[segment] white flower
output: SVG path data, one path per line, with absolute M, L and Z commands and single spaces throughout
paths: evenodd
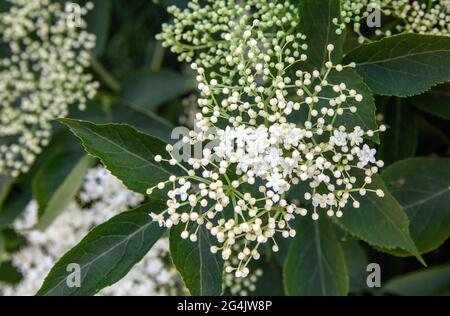
M 355 146 L 361 144 L 363 141 L 364 132 L 360 127 L 356 127 L 352 133 L 348 134 L 348 138 L 350 141 L 351 146 Z
M 330 142 L 332 142 L 336 145 L 339 146 L 343 146 L 347 145 L 347 133 L 337 130 L 336 129 L 333 133 L 333 136 L 330 137 Z
M 359 165 L 359 167 L 364 168 L 370 161 L 370 163 L 374 163 L 376 162 L 375 157 L 376 151 L 375 149 L 371 149 L 367 144 L 364 144 L 363 148 L 358 153 L 358 159 L 360 160 Z
M 270 174 L 267 178 L 267 185 L 266 183 L 267 188 L 271 188 L 275 191 L 273 192 L 284 192 L 288 185 L 288 184 L 281 174 L 277 173 L 272 173 L 274 174 Z

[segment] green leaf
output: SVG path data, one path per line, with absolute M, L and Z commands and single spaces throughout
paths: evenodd
M 15 267 L 14 266 L 11 261 L 7 261 L 0 264 L 0 282 L 5 282 L 5 283 L 14 285 L 19 283 L 22 279 L 23 277 L 19 270 Z
M 252 292 L 247 293 L 252 296 L 284 296 L 283 280 L 282 275 L 282 270 L 276 261 L 264 258 L 254 262 L 250 268 L 250 275 L 253 273 L 251 272 L 261 268 L 262 274 L 257 280 L 255 284 L 256 289 Z
M 187 240 L 181 239 L 181 233 L 184 229 L 184 225 L 180 224 L 172 228 L 170 234 L 170 250 L 172 259 L 175 266 L 179 272 L 183 280 L 185 285 L 191 294 L 195 296 L 219 296 L 222 292 L 222 286 L 223 264 L 222 259 L 217 255 L 211 253 L 210 249 L 212 244 L 210 235 L 204 227 L 201 227 L 198 232 L 198 241 L 194 242 Z M 192 232 L 197 228 L 192 227 Z
M 299 219 L 297 231 L 297 235 L 291 243 L 284 269 L 284 278 L 285 290 L 288 295 L 298 295 L 305 296 L 318 295 L 329 296 L 346 295 L 348 291 L 349 283 L 348 275 L 343 252 L 341 246 L 336 237 L 331 224 L 329 220 L 325 217 L 321 218 L 317 221 L 304 217 Z
M 374 193 L 369 192 L 363 197 L 357 196 L 360 203 L 360 208 L 354 208 L 348 207 L 343 210 L 344 215 L 337 221 L 343 229 L 352 235 L 364 241 L 373 246 L 388 249 L 402 249 L 416 256 L 423 262 L 413 241 L 410 235 L 409 228 L 409 219 L 401 206 L 390 193 L 380 176 L 374 176 L 370 185 L 366 186 L 367 189 L 382 189 L 386 195 L 383 198 L 379 197 Z
M 21 175 L 17 181 L 12 187 L 9 195 L 5 200 L 3 205 L 0 205 L 0 229 L 5 228 L 12 223 L 17 216 L 21 214 L 32 198 L 32 183 L 35 176 L 42 166 L 51 158 L 60 153 L 72 150 L 77 147 L 77 139 L 71 134 L 67 128 L 60 128 L 52 137 L 50 144 L 48 145 L 38 157 L 29 172 Z M 81 145 L 79 147 L 82 152 Z
M 5 253 L 6 247 L 6 240 L 3 234 L 4 233 L 0 231 L 0 266 L 1 266 L 3 259 L 3 254 Z
M 107 42 L 109 34 L 111 19 L 112 11 L 111 0 L 103 0 L 101 1 L 95 1 L 94 9 L 91 11 L 89 11 L 86 17 L 87 29 L 90 33 L 96 35 L 96 45 L 92 53 L 96 56 L 102 55 L 106 47 Z
M 37 202 L 39 207 L 38 212 L 39 220 L 34 229 L 45 230 L 61 212 L 65 210 L 77 193 L 83 182 L 84 176 L 89 167 L 91 167 L 95 161 L 92 157 L 88 156 L 83 153 L 70 151 L 56 155 L 43 166 L 36 175 L 33 181 L 33 192 L 34 198 Z
M 356 70 L 364 79 L 366 83 L 372 90 L 375 94 L 397 96 L 402 97 L 420 94 L 437 84 L 445 81 L 450 80 L 450 37 L 414 34 L 401 34 L 390 37 L 368 44 L 362 45 L 349 53 L 345 58 L 345 63 L 356 62 Z
M 367 275 L 366 268 L 369 263 L 367 255 L 364 250 L 361 246 L 359 241 L 353 240 L 340 242 L 344 253 L 344 254 L 348 272 L 349 274 L 349 278 L 350 292 L 353 293 L 363 291 L 367 289 L 366 280 Z
M 390 166 L 383 171 L 382 176 L 391 193 L 403 207 L 409 217 L 411 222 L 410 227 L 411 235 L 421 253 L 425 253 L 433 250 L 439 247 L 446 239 L 450 237 L 450 159 L 446 158 L 411 158 L 396 163 Z
M 5 229 L 1 232 L 1 233 L 4 239 L 5 245 L 5 251 L 10 254 L 15 252 L 25 245 L 27 241 L 25 237 L 14 230 L 9 228 Z
M 405 296 L 431 296 L 444 295 L 448 296 L 450 293 L 450 264 L 438 266 L 413 272 L 400 276 L 389 281 L 386 285 L 382 287 L 381 292 L 385 294 L 391 294 Z
M 384 122 L 388 128 L 382 135 L 382 140 L 379 152 L 379 157 L 388 165 L 396 161 L 415 156 L 418 145 L 418 129 L 416 121 L 414 108 L 404 103 L 402 99 L 396 98 L 391 100 L 390 104 L 387 104 L 384 114 Z
M 339 73 L 335 72 L 330 75 L 330 82 L 333 82 L 337 84 L 344 82 L 349 88 L 354 89 L 363 96 L 363 100 L 359 103 L 353 99 L 348 99 L 343 106 L 348 107 L 354 106 L 358 108 L 355 114 L 350 111 L 344 111 L 343 115 L 337 117 L 335 124 L 336 126 L 343 125 L 349 130 L 353 130 L 354 127 L 358 126 L 365 130 L 377 130 L 378 128 L 375 112 L 376 108 L 373 96 L 371 91 L 364 82 L 362 78 L 357 74 L 355 70 L 347 68 Z M 371 139 L 379 144 L 379 136 L 376 132 Z M 334 92 L 332 96 L 336 96 Z
M 411 98 L 411 103 L 420 110 L 425 112 L 450 121 L 450 84 L 443 84 L 436 87 L 424 94 Z
M 10 192 L 11 189 L 14 182 L 14 180 L 13 179 L 9 177 L 4 175 L 0 175 L 0 208 Z
M 168 122 L 162 118 L 151 112 L 147 112 L 137 109 L 136 109 L 124 104 L 116 104 L 111 107 L 112 115 L 112 121 L 115 123 L 123 123 L 128 124 L 145 133 L 147 133 L 159 138 L 167 142 L 170 142 L 170 137 L 173 126 Z
M 94 295 L 103 288 L 111 285 L 123 278 L 133 266 L 141 260 L 159 238 L 163 235 L 164 230 L 148 216 L 151 211 L 157 213 L 166 208 L 165 204 L 161 201 L 153 201 L 136 209 L 117 215 L 105 223 L 91 230 L 84 239 L 61 258 L 50 271 L 37 295 L 50 296 Z M 71 273 L 67 271 L 68 265 L 73 263 L 78 264 L 80 269 L 81 287 L 69 287 L 66 282 Z
M 137 109 L 147 112 L 151 111 L 163 104 L 179 97 L 186 93 L 194 87 L 195 82 L 192 76 L 186 75 L 171 71 L 167 70 L 155 73 L 147 71 L 142 71 L 134 75 L 124 82 L 120 94 L 120 100 L 125 103 Z
M 89 122 L 77 120 L 65 119 L 59 120 L 67 125 L 76 136 L 80 138 L 86 151 L 90 154 L 100 159 L 112 174 L 119 178 L 130 189 L 136 192 L 145 194 L 147 189 L 162 181 L 167 181 L 171 174 L 170 172 L 163 168 L 163 164 L 155 162 L 154 156 L 158 154 L 165 156 L 165 143 L 159 139 L 139 132 L 130 126 L 121 124 L 101 124 L 97 125 Z
M 328 60 L 328 53 L 326 48 L 328 44 L 332 44 L 336 47 L 331 55 L 332 61 L 337 63 L 341 61 L 342 57 L 345 38 L 345 34 L 337 35 L 335 31 L 338 27 L 331 21 L 335 18 L 340 19 L 340 0 L 300 0 L 300 25 L 299 30 L 307 36 L 306 42 L 308 45 L 308 58 L 307 63 L 312 66 L 319 69 L 323 67 L 324 62 Z

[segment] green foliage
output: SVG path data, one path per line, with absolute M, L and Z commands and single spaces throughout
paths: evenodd
M 95 56 L 99 56 L 103 54 L 107 44 L 111 23 L 112 7 L 111 0 L 104 0 L 100 1 L 95 1 L 95 5 L 93 10 L 88 13 L 86 20 L 88 27 L 88 31 L 96 36 L 96 46 L 92 52 Z
M 48 227 L 51 223 L 70 203 L 78 192 L 83 182 L 85 172 L 92 166 L 95 160 L 93 158 L 82 153 L 74 152 L 65 152 L 54 156 L 46 162 L 36 175 L 33 181 L 33 195 L 38 204 L 39 208 L 38 212 L 40 220 L 35 229 L 43 230 Z
M 22 275 L 13 265 L 11 261 L 5 261 L 7 262 L 0 263 L 0 282 L 4 282 L 10 284 L 17 284 L 21 281 L 23 276 Z
M 418 145 L 418 128 L 414 108 L 405 103 L 403 99 L 393 99 L 386 105 L 384 115 L 384 122 L 388 128 L 382 136 L 383 140 L 379 149 L 380 158 L 384 161 L 386 165 L 390 164 L 396 161 L 410 157 L 415 156 Z
M 103 288 L 113 284 L 122 278 L 135 264 L 139 262 L 153 245 L 164 233 L 164 229 L 159 227 L 158 223 L 151 220 L 149 212 L 160 212 L 164 207 L 164 203 L 160 201 L 152 201 L 134 210 L 123 213 L 114 217 L 105 223 L 95 228 L 76 246 L 60 259 L 49 273 L 37 295 L 46 296 L 89 295 L 93 295 Z M 80 287 L 69 287 L 67 282 L 72 272 L 67 270 L 68 265 L 73 263 L 78 264 L 80 269 L 81 277 Z
M 402 34 L 383 39 L 369 44 L 362 45 L 349 53 L 345 58 L 345 62 L 356 62 L 358 72 L 375 94 L 403 97 L 421 94 L 436 84 L 441 83 L 450 79 L 450 37 L 443 37 L 427 35 L 411 34 Z
M 337 35 L 335 31 L 337 27 L 332 21 L 335 18 L 340 19 L 340 0 L 299 0 L 300 22 L 299 31 L 307 36 L 306 42 L 308 45 L 308 58 L 307 63 L 313 67 L 318 68 L 322 68 L 323 64 L 328 59 L 327 44 L 334 44 L 335 50 L 332 55 L 332 61 L 338 63 L 342 60 L 343 48 L 345 39 L 344 35 Z
M 382 176 L 391 193 L 403 207 L 410 220 L 410 227 L 411 235 L 421 253 L 432 251 L 441 245 L 450 235 L 450 160 L 446 158 L 412 158 L 397 162 L 383 171 Z
M 345 241 L 341 243 L 342 248 L 344 253 L 345 259 L 347 265 L 347 269 L 349 277 L 349 290 L 351 293 L 364 292 L 367 286 L 366 281 L 367 275 L 366 268 L 369 263 L 368 257 L 365 251 L 358 240 L 351 240 L 349 241 Z
M 121 101 L 135 108 L 144 112 L 148 112 L 154 110 L 159 106 L 169 101 L 181 96 L 194 87 L 194 82 L 192 76 L 184 75 L 171 71 L 163 71 L 155 73 L 146 71 L 142 71 L 134 75 L 124 82 L 120 94 Z
M 179 225 L 171 229 L 170 238 L 170 249 L 173 262 L 175 266 L 180 273 L 185 285 L 191 294 L 195 296 L 217 296 L 222 294 L 222 284 L 223 262 L 219 256 L 211 253 L 210 249 L 212 245 L 211 236 L 207 230 L 203 227 L 199 229 L 198 238 L 197 242 L 182 239 L 180 235 L 184 229 L 183 225 Z
M 443 295 L 448 296 L 450 292 L 450 265 L 441 265 L 443 266 L 438 266 L 424 270 L 417 271 L 409 273 L 391 280 L 382 288 L 382 293 L 406 296 L 432 296 Z
M 128 188 L 139 193 L 146 193 L 147 189 L 155 185 L 161 181 L 166 181 L 171 174 L 164 168 L 162 164 L 155 162 L 154 157 L 159 154 L 163 155 L 165 151 L 165 143 L 157 138 L 139 132 L 130 126 L 121 124 L 110 124 L 98 125 L 85 121 L 66 119 L 60 120 L 69 127 L 76 136 L 80 138 L 86 151 L 90 154 L 100 159 L 107 168 L 116 176 L 123 181 Z
M 450 119 L 450 84 L 446 83 L 435 87 L 426 93 L 421 95 L 416 96 L 411 99 L 411 103 L 415 106 L 422 111 L 426 112 L 441 118 L 448 120 Z
M 130 125 L 134 127 L 140 131 L 150 134 L 167 142 L 170 142 L 170 138 L 172 127 L 171 123 L 153 113 L 140 110 L 124 104 L 114 104 L 111 109 L 112 115 L 112 121 L 116 123 L 122 123 Z
M 284 269 L 284 282 L 287 295 L 346 295 L 349 287 L 349 279 L 343 251 L 336 237 L 329 220 L 324 217 L 317 221 L 313 221 L 309 218 L 302 218 L 298 220 L 297 235 L 291 243 Z
M 1 177 L 0 175 L 0 209 L 2 205 L 5 199 L 6 199 L 13 184 L 13 179 L 10 178 L 10 177 L 2 175 Z
M 77 142 L 76 138 L 66 129 L 62 129 L 55 133 L 49 145 L 45 149 L 35 162 L 31 170 L 27 173 L 23 175 L 13 184 L 9 190 L 9 194 L 5 198 L 3 206 L 0 203 L 0 229 L 8 227 L 14 220 L 22 212 L 33 197 L 33 183 L 34 179 L 42 168 L 52 159 L 56 156 L 65 153 L 73 153 L 78 152 L 80 156 L 83 155 L 82 148 Z
M 375 180 L 366 188 L 381 188 L 385 194 L 384 198 L 380 198 L 373 194 L 368 194 L 360 199 L 360 207 L 344 210 L 344 215 L 338 221 L 339 225 L 349 233 L 373 246 L 389 249 L 394 249 L 398 248 L 406 251 L 416 256 L 421 260 L 419 253 L 410 235 L 409 228 L 409 220 L 404 210 L 391 194 L 384 183 L 380 176 L 372 178 Z

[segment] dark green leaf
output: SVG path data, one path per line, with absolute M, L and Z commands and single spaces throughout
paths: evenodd
M 21 281 L 23 277 L 19 270 L 15 267 L 13 265 L 11 261 L 7 261 L 0 264 L 0 282 L 4 282 L 8 284 L 13 284 L 11 285 L 17 284 Z
M 403 207 L 409 217 L 411 222 L 410 227 L 411 235 L 421 253 L 429 252 L 439 247 L 446 239 L 450 237 L 450 159 L 446 158 L 412 158 L 395 163 L 383 171 L 382 176 L 391 193 Z
M 26 238 L 22 235 L 21 235 L 14 230 L 9 228 L 4 230 L 3 229 L 2 233 L 5 243 L 5 248 L 6 252 L 11 253 L 13 253 L 17 251 L 26 244 Z
M 162 181 L 166 181 L 171 174 L 165 169 L 161 163 L 155 162 L 154 156 L 158 154 L 165 156 L 165 143 L 159 139 L 139 132 L 130 126 L 121 124 L 102 124 L 98 125 L 85 121 L 66 119 L 60 120 L 69 127 L 76 136 L 80 138 L 86 151 L 92 155 L 100 159 L 106 167 L 130 189 L 140 193 L 146 193 L 147 189 Z
M 391 280 L 382 288 L 381 292 L 383 293 L 407 296 L 425 296 L 450 295 L 450 265 L 443 265 L 406 274 Z
M 32 184 L 34 176 L 47 161 L 59 153 L 70 151 L 77 147 L 77 140 L 67 128 L 60 128 L 53 136 L 50 143 L 38 157 L 29 172 L 20 176 L 16 183 L 11 189 L 11 191 L 4 203 L 0 208 L 0 230 L 11 224 L 14 220 L 25 208 L 32 198 Z M 81 146 L 79 146 L 81 151 Z
M 300 31 L 307 36 L 306 42 L 308 45 L 308 58 L 307 63 L 315 68 L 322 69 L 324 62 L 328 61 L 328 53 L 326 49 L 328 44 L 332 44 L 336 47 L 332 54 L 332 60 L 335 62 L 340 62 L 342 58 L 344 41 L 345 41 L 345 34 L 337 35 L 335 31 L 338 27 L 331 21 L 335 18 L 340 19 L 340 0 L 300 0 Z
M 124 104 L 116 104 L 111 107 L 113 119 L 111 120 L 116 123 L 123 123 L 128 124 L 132 126 L 145 133 L 150 134 L 163 140 L 169 142 L 172 128 L 173 128 L 170 123 L 155 114 L 151 112 L 147 112 L 137 109 L 136 109 Z
M 410 235 L 408 218 L 402 207 L 390 193 L 380 176 L 374 176 L 370 185 L 366 186 L 367 189 L 382 189 L 386 195 L 382 198 L 373 193 L 368 192 L 364 197 L 358 197 L 361 206 L 357 209 L 348 207 L 343 210 L 344 214 L 338 221 L 341 227 L 352 235 L 368 243 L 373 246 L 389 249 L 402 249 L 412 254 L 417 256 L 419 260 L 422 260 L 414 243 Z
M 4 175 L 0 175 L 0 208 L 10 192 L 11 189 L 14 181 L 13 180 L 13 179 L 9 177 Z
M 0 266 L 1 266 L 3 259 L 3 254 L 5 253 L 6 247 L 6 240 L 3 234 L 4 233 L 0 231 Z
M 36 175 L 33 181 L 33 195 L 38 204 L 39 221 L 35 228 L 41 230 L 45 230 L 60 213 L 66 209 L 77 193 L 83 182 L 84 176 L 88 168 L 92 166 L 95 160 L 90 156 L 88 156 L 82 152 L 74 151 L 70 151 L 56 155 L 45 164 Z
M 400 99 L 397 98 L 392 100 L 386 107 L 384 114 L 384 123 L 388 126 L 386 132 L 382 133 L 382 140 L 379 152 L 380 158 L 388 165 L 396 161 L 410 157 L 415 156 L 418 144 L 418 128 L 416 122 L 414 109 L 406 104 Z
M 195 82 L 191 76 L 167 70 L 156 73 L 145 71 L 140 72 L 125 81 L 120 92 L 120 97 L 121 101 L 137 109 L 147 112 L 151 111 L 163 104 L 179 97 L 186 93 L 194 87 Z
M 102 0 L 100 1 L 95 1 L 94 9 L 87 14 L 86 20 L 88 31 L 96 36 L 96 45 L 92 53 L 96 56 L 102 55 L 106 47 L 107 42 L 109 33 L 111 18 L 112 8 L 111 4 L 111 0 Z
M 288 256 L 284 269 L 284 278 L 285 290 L 288 295 L 322 295 L 327 296 L 346 295 L 348 291 L 349 283 L 348 275 L 343 252 L 341 246 L 336 237 L 330 222 L 325 216 L 314 222 L 310 217 L 299 218 L 299 224 L 297 230 L 297 235 L 290 245 Z
M 341 243 L 344 252 L 349 278 L 350 292 L 353 293 L 363 291 L 367 288 L 366 282 L 367 274 L 366 269 L 368 264 L 369 264 L 367 255 L 364 250 L 361 246 L 359 242 L 355 240 L 345 241 Z
M 366 83 L 372 90 L 375 94 L 397 96 L 402 97 L 420 94 L 429 89 L 436 84 L 441 83 L 450 79 L 450 37 L 414 34 L 402 34 L 382 39 L 382 40 L 368 44 L 362 45 L 351 52 L 345 57 L 345 63 L 356 62 L 357 66 L 356 70 L 364 79 Z
M 52 269 L 37 294 L 45 296 L 93 295 L 103 288 L 113 284 L 125 276 L 132 267 L 141 260 L 159 238 L 163 235 L 164 230 L 148 216 L 150 212 L 158 213 L 166 207 L 162 201 L 153 201 L 134 210 L 117 215 L 105 223 L 93 229 L 78 245 L 73 248 L 58 261 Z M 70 263 L 79 264 L 81 276 L 81 287 L 68 287 L 67 280 L 72 271 L 68 272 L 67 268 Z
M 411 99 L 411 103 L 415 105 L 420 110 L 431 114 L 444 119 L 450 120 L 450 84 L 443 84 L 436 87 L 424 94 L 419 96 L 416 96 Z
M 180 224 L 171 229 L 170 238 L 170 250 L 172 259 L 175 266 L 179 272 L 183 280 L 185 285 L 191 294 L 195 296 L 217 296 L 222 294 L 222 285 L 223 263 L 219 256 L 211 253 L 210 249 L 212 244 L 210 234 L 204 227 L 200 228 L 197 235 L 199 240 L 196 242 L 182 239 L 180 235 L 184 229 L 184 225 Z
M 249 295 L 256 296 L 280 296 L 284 295 L 283 281 L 282 274 L 282 270 L 278 264 L 274 260 L 270 260 L 260 259 L 251 266 L 251 270 L 256 271 L 259 269 L 262 271 L 262 275 L 258 279 L 255 285 L 256 288 L 254 292 L 250 292 Z

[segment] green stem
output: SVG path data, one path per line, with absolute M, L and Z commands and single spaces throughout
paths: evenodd
M 119 92 L 120 88 L 120 84 L 106 68 L 98 61 L 95 57 L 91 56 L 91 65 L 94 71 L 95 71 L 102 81 L 105 84 L 115 93 Z
M 159 43 L 158 43 L 155 48 L 155 50 L 153 54 L 153 57 L 151 62 L 150 69 L 153 72 L 158 72 L 161 68 L 164 59 L 165 53 L 165 48 Z

